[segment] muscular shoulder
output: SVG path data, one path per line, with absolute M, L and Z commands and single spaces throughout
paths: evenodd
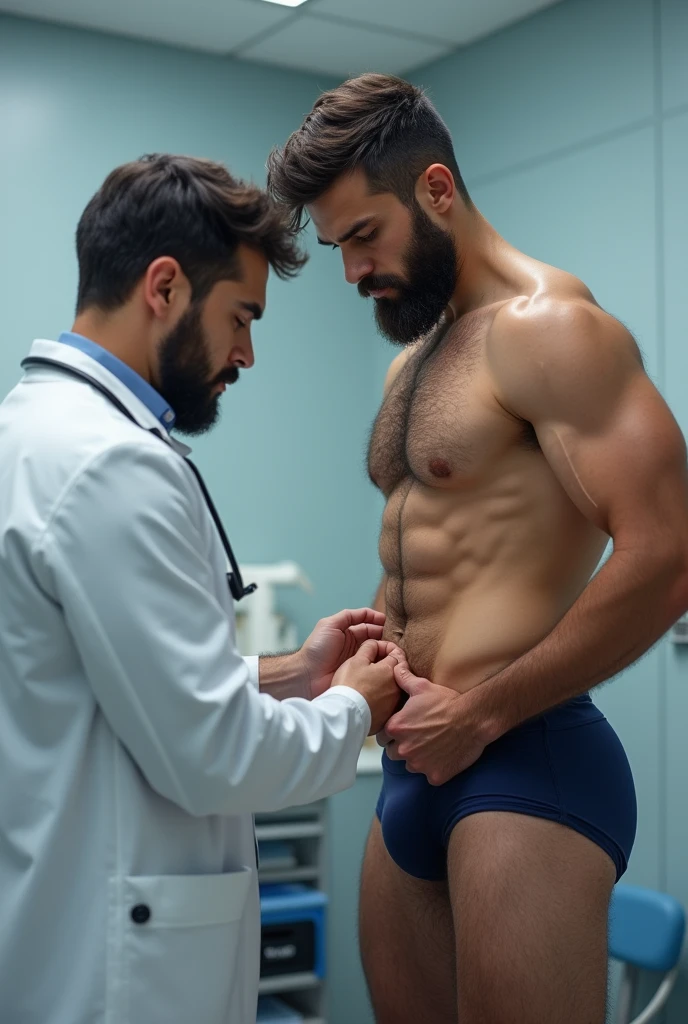
M 498 397 L 509 410 L 527 418 L 527 410 L 570 397 L 577 402 L 583 394 L 589 402 L 602 401 L 620 388 L 631 377 L 642 372 L 642 359 L 632 335 L 620 322 L 600 308 L 584 286 L 517 297 L 500 306 L 488 333 L 486 347 L 488 362 L 493 375 Z

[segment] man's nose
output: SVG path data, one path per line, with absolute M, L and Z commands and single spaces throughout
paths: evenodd
M 361 280 L 371 275 L 374 270 L 374 265 L 372 260 L 367 257 L 364 258 L 355 256 L 351 257 L 344 256 L 344 262 L 345 278 L 347 282 L 354 285 L 358 285 Z

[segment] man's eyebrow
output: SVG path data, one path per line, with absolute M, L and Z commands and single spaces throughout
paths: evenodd
M 249 312 L 253 315 L 254 320 L 258 321 L 262 318 L 263 312 L 262 308 L 256 303 L 242 301 L 239 304 L 242 308 Z
M 355 234 L 370 223 L 374 219 L 372 215 L 359 220 L 343 235 L 337 239 L 336 244 L 340 245 L 351 239 Z M 332 245 L 333 243 L 324 240 L 318 237 L 318 243 L 322 245 Z

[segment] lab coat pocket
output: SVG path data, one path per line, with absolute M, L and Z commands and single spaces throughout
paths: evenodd
M 219 875 L 132 877 L 111 881 L 119 890 L 119 914 L 123 930 L 122 940 L 120 985 L 113 985 L 120 990 L 122 1013 L 114 1017 L 118 1024 L 210 1024 L 235 1024 L 229 1020 L 237 950 L 252 872 L 247 869 Z

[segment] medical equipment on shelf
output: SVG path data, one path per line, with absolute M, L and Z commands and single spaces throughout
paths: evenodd
M 299 645 L 295 626 L 276 611 L 276 587 L 297 586 L 311 593 L 312 586 L 300 566 L 290 560 L 278 563 L 261 565 L 243 565 L 240 571 L 257 584 L 257 589 L 245 598 L 237 609 L 237 644 L 242 654 L 272 654 L 296 649 Z

